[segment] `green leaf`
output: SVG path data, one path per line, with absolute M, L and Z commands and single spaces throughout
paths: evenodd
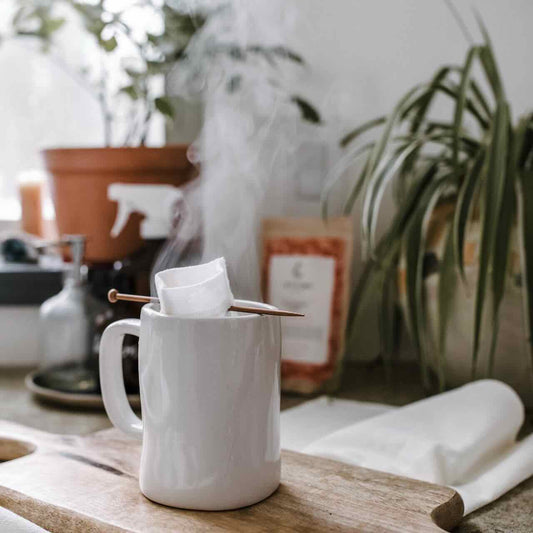
M 287 59 L 300 64 L 304 63 L 303 57 L 292 50 L 286 47 L 278 45 L 271 48 L 272 52 L 277 55 L 284 59 Z
M 438 170 L 438 163 L 432 163 L 410 188 L 405 200 L 399 207 L 387 232 L 382 238 L 377 247 L 375 255 L 365 262 L 363 270 L 355 289 L 352 294 L 350 302 L 350 307 L 347 325 L 348 339 L 348 344 L 353 342 L 356 332 L 356 324 L 360 310 L 364 308 L 369 298 L 374 298 L 382 282 L 380 275 L 396 263 L 402 241 L 401 237 L 414 212 L 424 196 L 425 191 L 432 182 Z
M 361 218 L 362 244 L 372 253 L 374 249 L 375 235 L 381 202 L 386 188 L 394 178 L 397 172 L 403 165 L 405 161 L 423 145 L 431 142 L 448 146 L 451 135 L 438 133 L 430 136 L 415 137 L 409 144 L 401 145 L 391 156 L 382 159 L 380 165 L 376 170 L 373 176 L 369 177 L 363 205 Z M 460 148 L 465 150 L 468 143 L 464 136 L 460 136 Z
M 296 104 L 300 111 L 303 120 L 314 124 L 320 124 L 321 122 L 320 114 L 318 112 L 308 101 L 297 95 L 293 95 L 291 98 L 291 101 Z
M 436 94 L 436 89 L 451 71 L 451 67 L 445 66 L 438 70 L 431 81 L 427 92 L 421 97 L 421 101 L 416 113 L 411 121 L 411 125 L 410 130 L 412 134 L 418 132 L 424 120 Z
M 480 47 L 474 46 L 469 49 L 462 71 L 456 103 L 454 119 L 453 136 L 453 156 L 454 166 L 457 170 L 459 166 L 459 144 L 463 121 L 463 116 L 466 104 L 467 96 L 467 91 L 469 87 L 470 77 L 473 64 L 480 51 Z
M 473 103 L 471 99 L 467 98 L 466 101 L 465 108 L 476 120 L 480 126 L 484 130 L 488 129 L 490 125 L 488 120 L 482 115 L 478 109 Z M 456 100 L 457 100 L 458 96 L 458 89 L 455 85 L 442 83 L 437 86 L 436 90 Z M 481 51 L 480 54 L 481 57 Z
M 362 211 L 361 220 L 361 224 L 363 244 L 371 253 L 374 249 L 374 238 L 379 212 L 379 207 L 387 186 L 393 178 L 395 174 L 409 155 L 413 153 L 422 143 L 423 139 L 416 139 L 408 145 L 403 145 L 398 149 L 394 153 L 391 157 L 382 159 L 380 165 L 375 172 L 370 178 L 365 195 Z
M 533 293 L 532 289 L 533 277 L 533 170 L 527 167 L 527 161 L 533 157 L 533 114 L 521 118 L 517 126 L 513 146 L 513 159 L 517 176 L 516 190 L 517 196 L 518 220 L 518 231 L 520 246 L 521 271 L 522 285 L 521 291 L 524 307 L 524 321 L 530 364 L 530 368 L 533 368 Z
M 428 356 L 428 345 L 426 315 L 424 302 L 423 279 L 423 269 L 425 250 L 425 232 L 430 218 L 444 188 L 448 185 L 445 179 L 441 178 L 430 183 L 415 213 L 409 223 L 404 234 L 405 259 L 406 263 L 406 305 L 409 327 L 415 348 L 420 360 L 423 383 L 427 386 L 429 385 Z
M 426 119 L 429 110 L 437 92 L 437 88 L 448 75 L 453 68 L 449 66 L 444 66 L 437 71 L 430 83 L 427 92 L 420 96 L 405 113 L 405 118 L 413 112 L 413 117 L 410 121 L 410 134 L 418 134 Z M 407 177 L 412 171 L 417 160 L 421 147 L 419 147 L 407 157 L 401 168 L 399 179 L 400 184 L 406 181 Z
M 460 189 L 454 214 L 453 227 L 455 258 L 456 264 L 459 269 L 463 282 L 466 283 L 466 278 L 464 270 L 464 242 L 469 215 L 475 192 L 479 185 L 479 178 L 485 162 L 486 150 L 482 148 L 471 167 L 467 173 Z
M 168 97 L 159 97 L 154 99 L 154 103 L 156 108 L 160 113 L 169 118 L 173 118 L 174 114 L 174 109 Z
M 116 48 L 118 44 L 116 39 L 114 35 L 113 37 L 110 38 L 105 40 L 100 38 L 99 42 L 102 47 L 105 51 L 109 53 L 116 49 Z
M 371 120 L 358 127 L 347 134 L 341 139 L 340 144 L 341 147 L 345 147 L 357 138 L 362 134 L 369 130 L 373 128 L 381 125 L 385 123 L 387 117 L 383 116 L 376 119 Z
M 524 302 L 524 310 L 526 330 L 526 338 L 532 365 L 533 365 L 533 258 L 533 171 L 529 170 L 522 170 L 519 175 L 518 198 L 519 196 L 519 226 L 521 245 L 522 281 L 522 294 Z
M 514 192 L 516 164 L 513 155 L 513 139 L 509 133 L 509 140 L 506 173 L 504 177 L 504 185 L 500 211 L 497 224 L 492 261 L 492 316 L 493 320 L 491 333 L 492 337 L 491 347 L 489 355 L 489 376 L 492 377 L 494 368 L 494 358 L 498 335 L 499 327 L 499 312 L 505 289 L 506 278 L 510 246 L 511 236 L 515 211 L 515 192 Z M 509 109 L 506 115 L 510 115 Z
M 340 178 L 342 178 L 347 167 L 346 160 L 348 160 L 353 164 L 357 158 L 372 149 L 375 143 L 371 142 L 357 148 L 347 155 L 350 157 L 342 158 L 336 166 L 332 169 L 331 173 L 326 182 L 322 191 L 321 198 L 321 205 L 322 217 L 327 220 L 328 217 L 328 201 L 332 190 Z M 364 174 L 361 174 L 357 180 L 349 196 L 357 197 L 362 187 Z
M 448 325 L 452 310 L 456 292 L 457 276 L 454 259 L 454 234 L 452 226 L 450 225 L 439 270 L 438 301 L 439 316 L 438 327 L 438 347 L 437 372 L 439 385 L 439 389 L 442 393 L 445 387 L 445 375 L 446 345 Z
M 398 207 L 398 210 L 389 226 L 388 230 L 380 240 L 375 252 L 375 256 L 380 257 L 400 239 L 420 203 L 424 201 L 424 196 L 428 188 L 435 179 L 438 173 L 441 162 L 438 160 L 430 163 L 427 167 L 422 170 L 421 174 L 410 187 L 404 200 Z
M 481 62 L 484 68 L 484 72 L 496 98 L 504 97 L 504 89 L 501 80 L 490 37 L 486 27 L 480 15 L 476 12 L 476 17 L 486 45 L 482 47 L 480 51 L 480 56 Z
M 132 100 L 136 100 L 140 97 L 135 86 L 133 85 L 130 85 L 120 88 L 119 92 L 128 95 Z
M 379 163 L 381 158 L 385 151 L 391 136 L 394 127 L 399 117 L 406 107 L 416 94 L 420 92 L 423 87 L 422 85 L 417 85 L 405 94 L 394 108 L 387 118 L 383 132 L 370 157 L 368 171 L 371 175 Z
M 155 45 L 157 45 L 161 39 L 161 35 L 151 34 L 153 33 L 147 33 L 146 35 L 147 41 Z
M 169 67 L 168 63 L 167 63 L 163 61 L 147 61 L 145 62 L 146 66 L 146 71 L 148 74 L 155 75 L 164 73 Z
M 490 145 L 488 166 L 483 204 L 484 208 L 479 259 L 479 271 L 475 302 L 474 335 L 472 358 L 472 377 L 475 378 L 481 335 L 481 328 L 488 277 L 492 263 L 492 258 L 496 236 L 496 232 L 504 190 L 507 159 L 509 116 L 506 103 L 500 98 L 497 104 L 492 137 Z
M 362 190 L 366 183 L 366 180 L 368 176 L 368 171 L 370 160 L 370 152 L 360 174 L 351 190 L 343 207 L 343 214 L 346 216 L 351 213 L 354 205 Z M 375 146 L 375 143 L 369 143 L 371 146 L 370 150 L 373 150 Z
M 66 19 L 62 17 L 57 17 L 59 18 L 55 18 L 47 19 L 44 23 L 44 28 L 47 34 L 49 35 L 58 30 L 65 24 L 66 20 Z
M 379 263 L 372 259 L 368 260 L 365 264 L 357 285 L 351 296 L 348 320 L 347 333 L 347 346 L 354 342 L 357 332 L 356 325 L 360 315 L 360 311 L 369 303 L 370 299 L 374 299 L 380 293 L 383 283 L 383 272 L 388 270 L 396 264 L 401 242 L 398 238 L 393 244 L 384 251 Z
M 481 108 L 485 114 L 488 119 L 492 118 L 492 112 L 488 103 L 482 91 L 479 86 L 475 80 L 471 80 L 470 84 L 473 96 L 475 97 Z

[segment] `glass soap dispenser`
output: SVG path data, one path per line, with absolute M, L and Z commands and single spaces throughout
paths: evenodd
M 45 301 L 40 308 L 40 319 L 42 346 L 42 366 L 47 367 L 68 364 L 87 366 L 96 361 L 95 346 L 96 339 L 95 330 L 98 316 L 105 310 L 104 306 L 90 294 L 87 282 L 87 267 L 82 263 L 85 250 L 85 235 L 66 235 L 58 245 L 66 245 L 70 247 L 72 261 L 65 273 L 63 289 L 59 293 Z

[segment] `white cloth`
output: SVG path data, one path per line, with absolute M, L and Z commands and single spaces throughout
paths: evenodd
M 338 430 L 368 418 L 379 415 L 394 408 L 386 405 L 375 403 L 360 402 L 322 396 L 281 412 L 281 447 L 288 450 L 301 451 L 307 446 Z
M 295 414 L 290 411 L 282 413 L 282 441 L 290 449 L 334 459 L 348 463 L 453 487 L 459 492 L 465 504 L 466 514 L 494 500 L 533 474 L 533 435 L 516 444 L 516 437 L 524 419 L 524 408 L 519 398 L 511 388 L 500 382 L 492 380 L 481 380 L 451 391 L 369 418 L 369 403 L 362 410 L 359 402 L 353 402 L 351 416 L 355 418 L 360 414 L 368 419 L 353 424 L 348 421 L 344 428 L 335 430 L 309 443 L 283 437 L 288 421 L 294 424 Z M 313 414 L 308 410 L 305 414 L 305 424 L 312 424 Z M 325 419 L 323 407 L 317 409 L 317 420 Z M 342 408 L 347 411 L 347 403 Z
M 0 506 L 0 531 L 8 533 L 46 533 L 46 530 L 43 529 L 35 524 L 16 514 Z
M 227 275 L 225 259 L 219 258 L 201 265 L 170 269 L 159 272 L 155 276 L 155 283 L 160 303 L 162 314 L 184 317 L 212 317 L 223 316 L 234 302 Z

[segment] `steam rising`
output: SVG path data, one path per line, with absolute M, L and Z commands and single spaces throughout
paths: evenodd
M 195 35 L 187 50 L 187 59 L 180 62 L 171 79 L 171 87 L 182 96 L 202 98 L 205 108 L 204 128 L 192 147 L 201 168 L 203 186 L 202 205 L 204 236 L 203 263 L 223 255 L 227 261 L 229 278 L 236 297 L 260 299 L 258 238 L 261 218 L 265 215 L 264 200 L 267 193 L 282 200 L 291 176 L 291 159 L 312 128 L 303 126 L 298 107 L 291 101 L 302 69 L 297 58 L 282 57 L 287 49 L 287 39 L 295 20 L 292 12 L 281 1 L 249 0 L 234 0 L 230 2 L 197 1 L 181 2 L 183 6 L 195 12 L 199 9 L 211 14 L 204 28 Z M 282 202 L 277 202 L 278 215 L 283 212 Z

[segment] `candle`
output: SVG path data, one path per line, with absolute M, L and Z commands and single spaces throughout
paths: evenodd
M 18 181 L 21 205 L 21 227 L 24 232 L 38 236 L 43 236 L 42 201 L 42 193 L 44 181 L 44 175 L 41 171 L 35 170 L 31 170 L 20 173 Z

